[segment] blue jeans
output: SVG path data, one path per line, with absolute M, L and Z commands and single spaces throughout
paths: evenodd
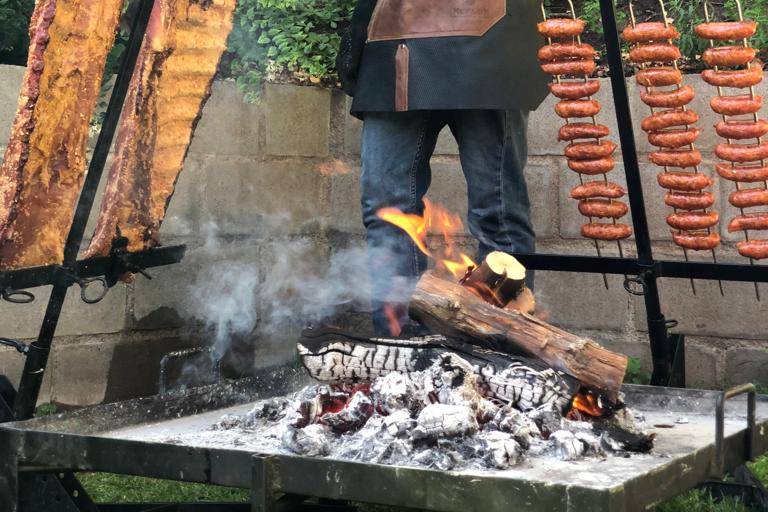
M 438 135 L 444 126 L 448 125 L 458 144 L 462 169 L 468 186 L 468 228 L 479 243 L 478 261 L 494 250 L 513 252 L 534 252 L 535 236 L 530 218 L 530 204 L 523 170 L 527 159 L 527 112 L 515 110 L 452 110 L 448 111 L 371 112 L 365 113 L 362 147 L 361 203 L 369 250 L 369 270 L 371 278 L 374 330 L 380 335 L 390 334 L 389 324 L 384 311 L 384 304 L 393 304 L 402 324 L 407 320 L 407 303 L 416 280 L 427 267 L 426 258 L 400 229 L 378 218 L 376 212 L 383 207 L 395 207 L 405 212 L 422 214 L 423 199 L 431 183 L 430 159 L 434 151 Z M 444 205 L 451 211 L 453 205 Z

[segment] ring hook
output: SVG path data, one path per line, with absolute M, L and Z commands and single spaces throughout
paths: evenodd
M 81 300 L 87 304 L 95 304 L 101 302 L 106 296 L 109 291 L 109 287 L 105 277 L 95 277 L 97 278 L 84 279 L 77 282 L 81 288 L 80 292 Z M 88 290 L 91 284 L 96 282 L 101 283 L 102 288 L 97 296 L 89 297 Z

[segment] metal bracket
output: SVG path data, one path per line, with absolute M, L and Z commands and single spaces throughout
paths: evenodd
M 105 277 L 99 276 L 88 278 L 82 278 L 70 268 L 63 266 L 58 266 L 57 270 L 64 283 L 68 286 L 76 284 L 80 287 L 80 296 L 82 301 L 87 304 L 95 304 L 100 302 L 105 298 L 108 293 L 110 288 Z M 102 287 L 98 294 L 94 296 L 89 296 L 88 291 L 93 283 L 101 283 Z
M 745 384 L 728 389 L 718 396 L 716 403 L 716 417 L 715 450 L 714 459 L 712 463 L 712 475 L 720 477 L 725 473 L 724 427 L 725 409 L 725 404 L 728 399 L 747 393 L 747 428 L 745 446 L 745 456 L 747 460 L 754 460 L 755 456 L 754 451 L 754 441 L 756 418 L 756 401 L 757 393 L 754 384 Z

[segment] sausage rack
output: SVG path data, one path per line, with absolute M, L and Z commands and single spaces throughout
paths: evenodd
M 705 439 L 681 427 L 676 444 L 667 440 L 671 458 L 658 466 L 618 467 L 610 485 L 573 480 L 575 473 L 560 475 L 560 480 L 500 473 L 444 472 L 341 461 L 151 442 L 123 437 L 122 429 L 141 429 L 168 422 L 194 421 L 195 415 L 220 413 L 225 408 L 247 406 L 251 401 L 298 389 L 306 377 L 289 368 L 262 369 L 256 377 L 31 420 L 66 291 L 78 283 L 84 301 L 93 302 L 85 290 L 92 281 L 102 282 L 105 292 L 125 273 L 179 262 L 185 253 L 183 245 L 130 254 L 117 247 L 109 257 L 77 261 L 77 255 L 154 0 L 141 0 L 122 67 L 118 76 L 77 209 L 62 265 L 0 273 L 2 297 L 13 302 L 27 302 L 34 297 L 24 289 L 53 284 L 53 289 L 38 340 L 29 346 L 13 342 L 28 357 L 14 408 L 0 398 L 0 512 L 42 510 L 53 512 L 144 511 L 259 511 L 294 510 L 308 496 L 320 497 L 319 503 L 302 506 L 301 510 L 351 510 L 338 500 L 355 500 L 436 510 L 578 510 L 617 512 L 640 510 L 700 484 L 768 450 L 768 398 L 757 397 L 753 386 L 744 386 L 725 392 L 670 389 L 685 386 L 683 335 L 668 332 L 675 324 L 663 317 L 657 281 L 663 277 L 692 279 L 768 282 L 768 266 L 655 260 L 651 245 L 613 1 L 599 0 L 637 250 L 637 258 L 540 254 L 516 254 L 523 264 L 533 270 L 625 275 L 624 289 L 645 299 L 653 366 L 652 387 L 625 386 L 628 404 L 650 414 L 703 414 L 702 427 L 713 437 Z M 251 504 L 170 504 L 95 505 L 75 477 L 74 471 L 101 471 L 248 488 L 252 490 Z M 14 389 L 5 389 L 0 377 L 0 396 L 13 403 Z M 741 394 L 749 395 L 733 401 L 726 411 L 725 400 Z

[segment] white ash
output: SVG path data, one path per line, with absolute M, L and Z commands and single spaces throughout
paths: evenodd
M 416 421 L 417 425 L 412 432 L 414 439 L 435 441 L 441 437 L 469 436 L 473 435 L 480 429 L 474 412 L 470 406 L 437 403 L 426 406 L 419 414 Z
M 329 454 L 331 450 L 331 442 L 330 429 L 324 425 L 320 424 L 313 424 L 302 428 L 289 427 L 285 432 L 283 439 L 283 444 L 291 451 L 300 455 L 309 456 L 325 456 Z

